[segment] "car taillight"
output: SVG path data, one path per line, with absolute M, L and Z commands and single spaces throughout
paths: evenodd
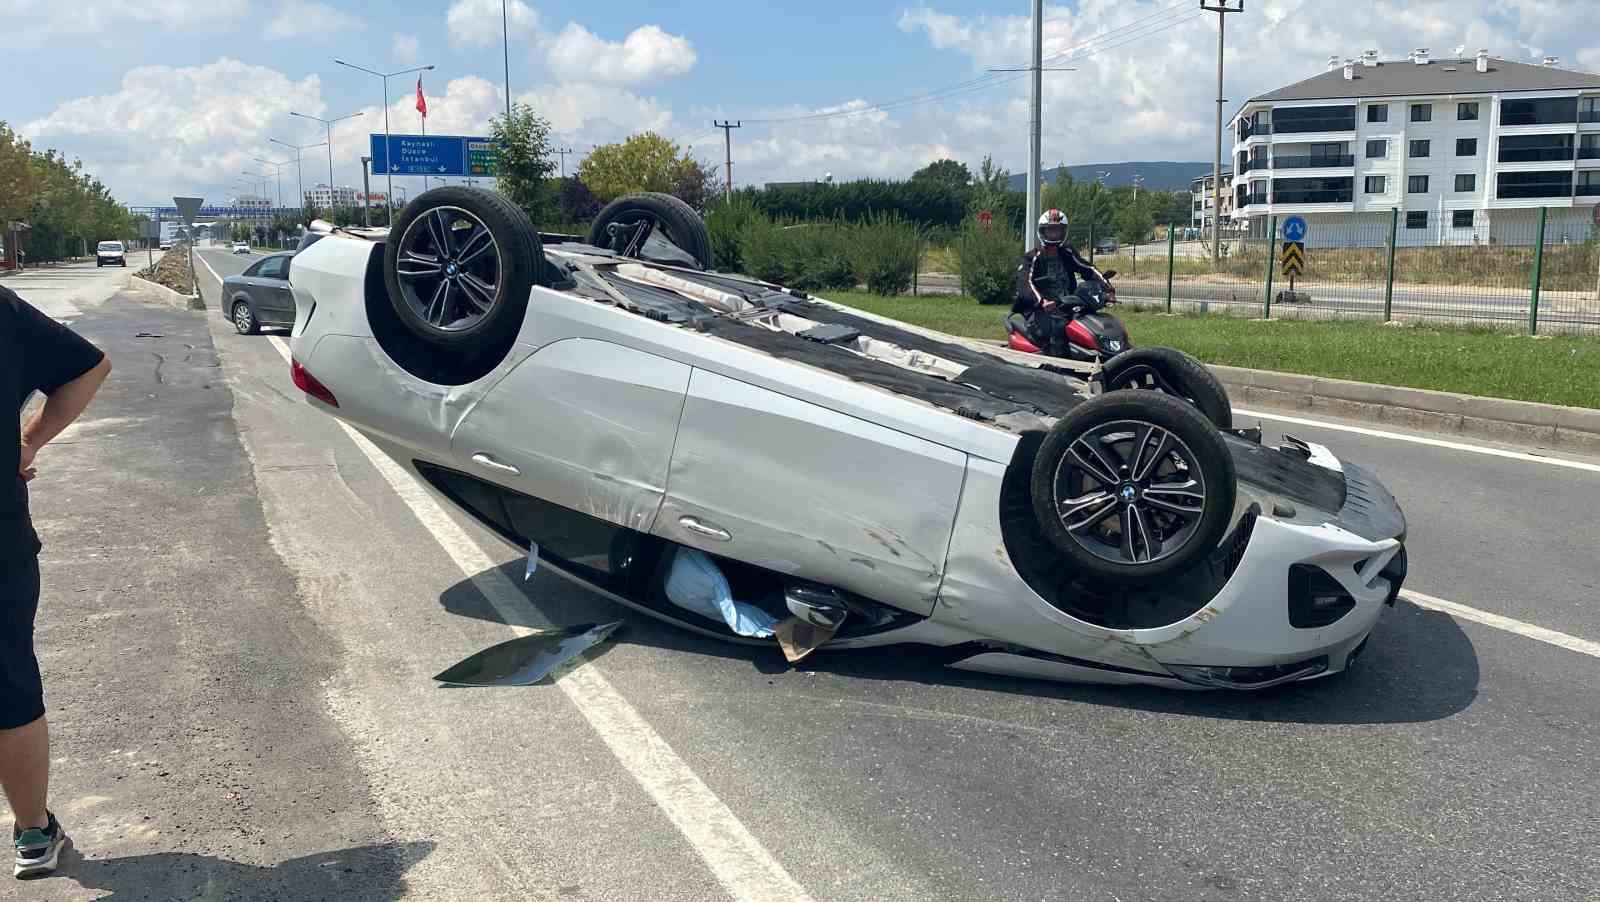
M 291 372 L 293 383 L 305 393 L 335 408 L 339 406 L 337 399 L 331 391 L 321 383 L 297 360 L 293 360 L 291 364 Z
M 1067 337 L 1070 343 L 1091 350 L 1099 350 L 1099 346 L 1095 337 L 1086 326 L 1077 320 L 1071 320 L 1066 327 Z

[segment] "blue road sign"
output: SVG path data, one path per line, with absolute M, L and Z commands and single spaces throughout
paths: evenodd
M 1283 238 L 1290 242 L 1303 242 L 1308 230 L 1308 225 L 1305 219 L 1299 216 L 1291 216 L 1282 225 Z
M 385 148 L 385 135 L 374 133 L 371 137 L 372 174 L 445 176 L 492 175 L 484 164 L 482 146 L 492 146 L 489 138 L 445 135 L 412 135 L 390 134 Z

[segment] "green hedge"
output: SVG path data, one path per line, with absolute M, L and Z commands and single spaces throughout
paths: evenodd
M 741 273 L 803 291 L 847 290 L 864 283 L 874 293 L 889 295 L 902 293 L 911 287 L 923 243 L 919 228 L 894 214 L 882 213 L 856 224 L 837 220 L 780 224 L 754 211 L 753 207 L 737 203 L 715 207 L 707 217 L 718 269 Z
M 817 184 L 760 189 L 750 188 L 738 192 L 739 200 L 748 203 L 768 218 L 778 221 L 833 219 L 855 223 L 869 221 L 879 213 L 893 213 L 907 221 L 923 227 L 941 226 L 958 230 L 967 214 L 967 198 L 963 192 L 942 183 L 928 182 L 855 181 L 837 184 Z
M 1018 231 L 997 222 L 986 228 L 976 224 L 967 226 L 956 246 L 962 289 L 964 293 L 977 299 L 980 304 L 1010 304 L 1014 298 L 1014 283 L 1023 241 Z

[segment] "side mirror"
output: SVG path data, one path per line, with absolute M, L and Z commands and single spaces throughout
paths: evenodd
M 1104 274 L 1105 278 L 1108 279 L 1114 278 L 1117 274 L 1117 270 L 1113 269 L 1111 270 L 1107 270 Z

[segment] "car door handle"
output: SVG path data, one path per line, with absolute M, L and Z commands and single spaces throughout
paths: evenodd
M 681 526 L 687 530 L 722 542 L 731 541 L 731 533 L 713 525 L 705 523 L 693 516 L 681 516 L 678 521 Z
M 471 460 L 483 466 L 513 475 L 520 475 L 520 470 L 515 466 L 501 462 L 483 451 L 473 454 Z

